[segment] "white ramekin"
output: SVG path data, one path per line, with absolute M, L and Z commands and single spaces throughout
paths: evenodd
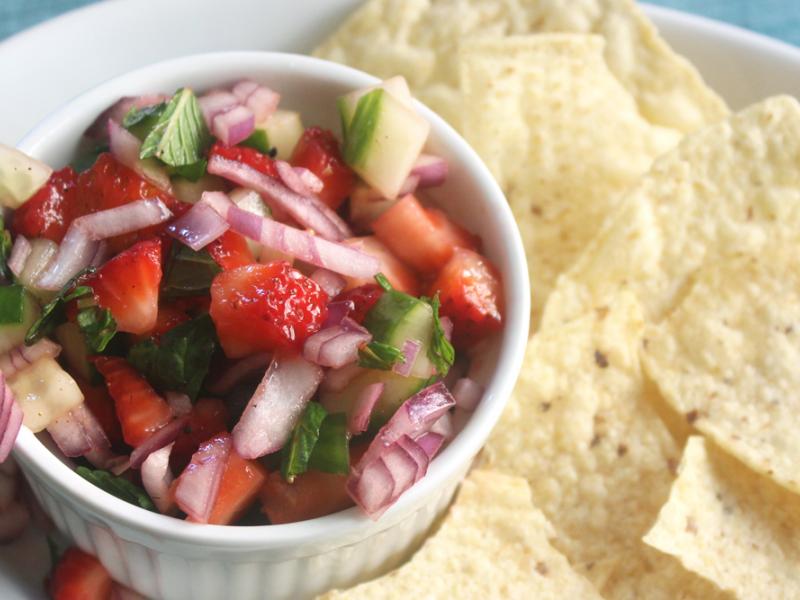
M 98 556 L 116 580 L 152 598 L 188 600 L 307 598 L 333 587 L 348 586 L 389 570 L 412 552 L 449 502 L 457 486 L 501 414 L 519 371 L 528 334 L 529 286 L 524 253 L 516 225 L 499 187 L 475 152 L 448 124 L 419 103 L 418 109 L 433 125 L 428 149 L 445 157 L 452 168 L 447 183 L 428 196 L 483 239 L 484 250 L 502 272 L 506 311 L 504 332 L 477 357 L 479 377 L 486 385 L 486 395 L 463 429 L 432 463 L 428 473 L 375 523 L 354 509 L 300 523 L 252 527 L 199 525 L 141 510 L 111 496 L 82 479 L 23 426 L 14 454 L 38 499 L 59 528 L 84 549 Z M 170 92 L 184 85 L 203 91 L 248 76 L 282 92 L 282 106 L 301 111 L 306 125 L 316 124 L 338 130 L 335 97 L 377 80 L 359 71 L 310 57 L 276 53 L 236 52 L 192 56 L 163 62 L 120 76 L 76 98 L 37 126 L 19 145 L 22 150 L 55 166 L 67 163 L 75 151 L 81 134 L 101 111 L 121 96 L 157 91 Z

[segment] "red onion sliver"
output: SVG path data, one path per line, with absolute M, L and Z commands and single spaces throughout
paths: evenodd
M 396 500 L 401 494 L 412 486 L 416 480 L 418 470 L 419 466 L 416 460 L 400 445 L 399 441 L 392 444 L 383 451 L 381 457 L 382 461 L 389 471 L 394 481 L 394 485 L 392 494 L 386 505 L 387 506 Z
M 395 364 L 393 367 L 393 371 L 401 376 L 408 377 L 410 374 L 419 353 L 421 346 L 421 341 L 410 339 L 405 341 L 401 350 L 402 350 L 404 360 Z
M 235 145 L 244 140 L 254 131 L 255 123 L 255 117 L 252 111 L 248 108 L 244 106 L 238 105 L 213 117 L 211 129 L 214 136 L 218 138 L 222 143 L 230 146 Z
M 22 235 L 17 235 L 12 248 L 7 264 L 12 273 L 18 278 L 24 267 L 26 262 L 32 251 L 32 246 L 26 237 Z
M 259 86 L 259 84 L 251 80 L 246 79 L 238 82 L 232 87 L 231 92 L 237 99 L 240 103 L 244 103 L 248 98 Z
M 332 298 L 336 296 L 344 289 L 346 282 L 342 276 L 326 269 L 317 269 L 312 273 L 310 277 L 319 284 L 326 293 Z
M 192 410 L 192 403 L 190 398 L 186 393 L 174 392 L 169 391 L 164 394 L 165 399 L 171 410 L 173 415 L 177 418 L 186 416 L 190 414 Z
M 24 533 L 30 521 L 30 513 L 28 509 L 19 502 L 14 501 L 2 511 L 0 511 L 0 543 L 8 543 L 17 539 Z
M 230 436 L 226 434 L 215 437 L 201 445 L 197 452 L 193 455 L 190 463 L 179 477 L 175 491 L 175 499 L 178 506 L 194 520 L 203 523 L 207 521 L 219 491 L 219 487 L 232 445 Z
M 84 456 L 94 465 L 100 468 L 105 468 L 115 475 L 119 476 L 130 468 L 130 462 L 129 457 L 123 456 L 114 456 L 111 458 L 104 461 L 105 466 L 101 466 L 103 462 L 94 460 L 90 457 L 94 454 L 91 452 Z
M 160 449 L 169 444 L 173 443 L 188 421 L 188 417 L 184 416 L 176 419 L 166 425 L 154 433 L 141 444 L 134 449 L 130 456 L 130 467 L 134 469 L 139 468 L 144 461 L 151 453 Z
M 128 167 L 157 187 L 171 194 L 172 190 L 170 178 L 164 169 L 153 159 L 140 159 L 141 143 L 138 138 L 114 120 L 108 119 L 108 125 L 110 152 L 122 164 Z
M 207 124 L 210 129 L 214 119 L 218 115 L 230 110 L 240 104 L 238 98 L 231 93 L 223 90 L 209 92 L 209 93 L 198 98 L 198 102 Z
M 447 177 L 449 168 L 446 160 L 440 157 L 426 154 L 420 154 L 411 170 L 411 174 L 419 177 L 418 183 L 420 188 L 433 187 L 443 184 Z
M 200 250 L 210 243 L 217 239 L 231 227 L 225 219 L 207 203 L 201 201 L 193 205 L 190 210 L 167 226 L 167 230 L 171 236 L 179 240 L 196 252 Z
M 457 381 L 453 389 L 453 395 L 456 401 L 457 406 L 462 409 L 471 412 L 474 410 L 481 399 L 483 394 L 483 386 L 470 378 L 464 377 Z
M 246 99 L 245 104 L 249 109 L 253 111 L 257 123 L 264 123 L 276 110 L 280 101 L 280 94 L 264 86 L 258 86 Z
M 340 325 L 331 326 L 314 334 L 307 339 L 304 345 L 303 354 L 306 359 L 325 367 L 339 368 L 356 361 L 358 357 L 358 351 L 361 346 L 371 341 L 372 337 L 370 333 L 349 318 L 345 318 Z
M 0 441 L 0 462 L 6 461 L 13 448 L 18 434 L 21 427 L 24 415 L 21 409 L 14 399 L 13 394 L 10 389 L 6 389 L 6 395 L 10 394 L 11 407 L 10 414 Z
M 401 198 L 409 194 L 413 194 L 416 190 L 418 186 L 419 182 L 419 175 L 410 174 L 406 179 L 399 190 L 397 194 L 397 198 Z
M 452 417 L 449 412 L 445 412 L 430 428 L 430 432 L 442 435 L 446 442 L 454 436 L 455 430 Z
M 438 452 L 445 441 L 445 437 L 438 433 L 431 432 L 427 432 L 415 440 L 419 447 L 423 448 L 429 459 L 432 459 Z
M 230 391 L 233 387 L 250 376 L 256 373 L 263 373 L 268 366 L 270 362 L 271 357 L 269 353 L 259 353 L 247 357 L 240 360 L 231 367 L 215 382 L 208 389 L 212 394 L 223 395 Z
M 354 378 L 362 373 L 365 370 L 356 363 L 352 363 L 337 369 L 332 369 L 327 372 L 321 384 L 320 388 L 325 391 L 337 392 L 343 390 Z
M 109 447 L 109 442 L 104 432 L 94 416 L 83 402 L 65 414 L 52 421 L 46 429 L 56 444 L 65 456 L 70 457 L 82 456 L 94 448 L 102 446 Z
M 355 310 L 355 305 L 354 300 L 347 300 L 331 302 L 328 305 L 328 313 L 326 319 L 323 324 L 323 328 L 340 324 L 344 318 L 348 317 L 351 312 Z
M 450 342 L 452 338 L 453 326 L 454 326 L 452 321 L 449 317 L 445 316 L 440 316 L 440 324 L 442 328 L 445 338 Z
M 312 196 L 319 193 L 323 187 L 322 181 L 315 175 L 307 169 L 299 167 L 294 167 L 287 162 L 280 160 L 276 160 L 275 165 L 282 182 L 292 191 L 302 196 Z
M 302 226 L 311 229 L 319 236 L 332 241 L 339 241 L 353 236 L 349 227 L 335 212 L 315 197 L 297 194 L 275 179 L 264 174 L 243 163 L 230 160 L 214 154 L 209 161 L 208 172 L 232 181 L 241 186 L 256 190 L 269 205 L 271 209 L 287 213 Z
M 6 381 L 4 375 L 2 378 L 2 384 L 0 387 L 0 391 L 2 391 L 2 396 L 0 399 L 0 439 L 2 439 L 3 435 L 7 428 L 11 413 L 12 407 L 14 404 L 14 396 Z
M 360 278 L 371 278 L 379 271 L 380 263 L 376 258 L 348 246 L 328 241 L 299 230 L 253 214 L 236 206 L 222 192 L 207 192 L 203 195 L 230 224 L 233 230 L 270 248 L 282 252 L 309 263 L 348 276 Z
M 353 411 L 348 420 L 348 432 L 353 435 L 357 435 L 367 430 L 373 410 L 385 387 L 385 382 L 378 382 L 368 385 L 361 391 L 354 407 Z
M 109 257 L 110 253 L 106 240 L 101 240 L 98 244 L 95 253 L 90 262 L 90 266 L 94 267 L 98 267 L 105 263 Z
M 170 456 L 174 443 L 171 443 L 149 454 L 141 465 L 141 472 L 142 484 L 161 514 L 170 512 L 173 505 L 169 492 L 169 488 L 173 480 L 173 475 L 170 469 Z
M 101 113 L 85 133 L 86 136 L 95 139 L 105 139 L 108 133 L 108 128 L 107 124 L 110 119 L 120 124 L 131 108 L 142 109 L 169 100 L 169 96 L 162 94 L 148 94 L 136 97 L 123 97 Z
M 86 231 L 72 223 L 61 242 L 55 255 L 34 285 L 45 290 L 55 291 L 59 290 L 75 275 L 90 264 L 97 251 L 98 242 L 90 238 Z
M 26 368 L 40 358 L 45 357 L 57 357 L 61 351 L 61 346 L 53 342 L 46 338 L 43 338 L 31 346 L 22 344 L 14 348 L 8 352 L 0 356 L 0 371 L 7 377 L 11 377 L 21 370 Z
M 294 426 L 322 380 L 323 373 L 320 367 L 298 356 L 275 355 L 267 371 L 232 432 L 235 449 L 242 458 L 253 459 L 278 450 L 285 444 Z
M 303 167 L 293 167 L 294 171 L 302 181 L 311 194 L 317 195 L 324 189 L 324 182 L 314 173 L 310 170 Z
M 390 503 L 394 491 L 395 483 L 391 473 L 383 461 L 378 459 L 367 465 L 358 477 L 349 476 L 346 485 L 348 493 L 365 512 L 373 518 L 377 518 Z

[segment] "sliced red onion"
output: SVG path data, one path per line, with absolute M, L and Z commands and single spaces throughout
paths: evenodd
M 328 370 L 321 384 L 320 389 L 327 391 L 336 392 L 341 391 L 357 376 L 365 370 L 356 363 L 352 363 L 337 369 L 332 369 Z
M 198 98 L 198 102 L 207 124 L 210 129 L 216 116 L 234 108 L 240 104 L 239 99 L 230 92 L 222 90 L 215 90 Z
M 385 382 L 378 382 L 368 385 L 361 391 L 354 407 L 353 411 L 348 420 L 348 432 L 353 435 L 357 435 L 367 430 L 373 410 L 385 387 Z
M 100 240 L 98 244 L 95 253 L 90 262 L 90 266 L 94 267 L 98 267 L 105 263 L 108 259 L 110 255 L 110 251 L 107 242 L 104 240 Z
M 170 512 L 173 505 L 169 490 L 174 478 L 170 468 L 170 454 L 175 443 L 171 443 L 149 454 L 141 465 L 141 473 L 142 483 L 146 491 L 162 514 Z
M 7 508 L 0 512 L 0 543 L 9 543 L 19 538 L 25 531 L 30 521 L 30 513 L 28 509 L 19 502 L 14 501 Z
M 452 341 L 452 334 L 454 325 L 452 321 L 449 317 L 445 316 L 441 316 L 439 320 L 445 337 L 448 341 Z
M 219 139 L 222 143 L 230 146 L 235 145 L 244 140 L 254 131 L 255 125 L 255 117 L 252 111 L 248 108 L 244 106 L 238 105 L 213 117 L 211 129 L 213 135 Z
M 393 367 L 393 371 L 398 374 L 405 377 L 409 376 L 419 353 L 421 346 L 421 341 L 410 339 L 404 342 L 402 349 L 403 357 L 403 361 L 395 363 Z
M 349 476 L 346 485 L 348 493 L 359 506 L 370 516 L 376 518 L 390 505 L 395 486 L 395 482 L 392 474 L 382 460 L 378 459 L 373 461 L 365 467 L 358 477 Z
M 381 459 L 389 471 L 394 482 L 393 491 L 388 503 L 394 502 L 400 495 L 414 484 L 420 467 L 414 457 L 400 445 L 399 440 L 392 444 L 382 452 Z
M 298 194 L 285 186 L 275 179 L 262 173 L 243 163 L 230 160 L 214 154 L 209 161 L 208 172 L 225 178 L 241 186 L 252 189 L 259 193 L 274 211 L 287 213 L 303 227 L 311 229 L 319 236 L 332 241 L 340 241 L 353 235 L 348 225 L 331 209 L 317 198 Z
M 176 419 L 172 421 L 154 433 L 141 444 L 134 449 L 130 456 L 130 467 L 134 469 L 139 468 L 144 461 L 151 453 L 160 449 L 169 444 L 173 443 L 188 421 L 188 417 L 184 416 Z
M 28 367 L 41 357 L 57 357 L 61 351 L 61 346 L 53 342 L 46 338 L 43 338 L 31 346 L 22 344 L 14 348 L 8 352 L 0 356 L 0 370 L 7 378 Z
M 346 282 L 342 276 L 326 269 L 317 269 L 312 273 L 310 277 L 319 284 L 326 293 L 332 298 L 336 296 L 344 289 Z
M 217 211 L 230 223 L 233 230 L 269 248 L 283 252 L 311 264 L 348 276 L 360 278 L 371 278 L 379 271 L 380 263 L 376 258 L 348 246 L 328 241 L 299 230 L 259 216 L 237 207 L 222 192 L 206 192 L 202 197 L 208 199 Z
M 438 452 L 444 443 L 445 441 L 445 437 L 438 433 L 428 432 L 414 440 L 418 445 L 425 452 L 429 459 L 432 459 Z
M 411 170 L 411 174 L 418 176 L 418 184 L 420 188 L 433 187 L 443 184 L 447 178 L 449 169 L 447 161 L 443 158 L 436 156 L 421 153 Z
M 5 425 L 3 433 L 0 439 L 0 462 L 6 461 L 13 448 L 18 434 L 21 427 L 24 415 L 21 409 L 14 399 L 13 392 L 6 386 L 5 392 L 7 400 L 11 403 L 10 412 L 8 419 Z
M 127 471 L 130 467 L 130 462 L 129 457 L 123 456 L 115 456 L 105 461 L 105 466 L 100 466 L 104 463 L 89 458 L 93 455 L 92 451 L 85 456 L 91 463 L 99 468 L 103 468 L 118 476 Z
M 347 317 L 340 324 L 324 329 L 309 337 L 304 345 L 303 354 L 305 358 L 319 365 L 334 368 L 340 368 L 347 364 L 354 362 L 358 359 L 358 351 L 361 346 L 371 341 L 372 337 L 368 331 Z
M 14 397 L 13 393 L 8 386 L 5 376 L 2 376 L 2 385 L 0 385 L 0 392 L 2 392 L 2 396 L 0 396 L 0 438 L 1 440 L 5 431 L 6 431 L 14 403 L 12 400 Z
M 184 393 L 170 391 L 164 394 L 165 399 L 171 410 L 173 415 L 177 418 L 183 417 L 189 415 L 192 410 L 192 403 L 190 397 Z
M 280 94 L 264 86 L 258 86 L 249 96 L 244 103 L 254 113 L 257 123 L 262 123 L 269 119 L 276 110 L 280 101 Z
M 109 119 L 107 124 L 108 128 L 110 150 L 113 156 L 122 164 L 133 170 L 142 177 L 157 187 L 171 194 L 172 190 L 170 178 L 164 169 L 153 159 L 140 159 L 141 143 L 138 138 L 113 119 Z
M 182 242 L 196 252 L 200 250 L 210 243 L 217 239 L 231 227 L 223 217 L 207 203 L 201 201 L 193 205 L 190 210 L 167 226 L 167 230 L 171 236 Z
M 190 463 L 179 477 L 175 490 L 175 499 L 178 506 L 194 520 L 203 523 L 207 522 L 213 506 L 219 491 L 219 487 L 232 445 L 230 436 L 226 434 L 215 437 L 201 445 L 198 450 L 193 456 Z
M 483 386 L 470 378 L 464 377 L 457 381 L 453 389 L 453 395 L 456 401 L 457 406 L 462 409 L 472 413 L 481 399 L 484 391 Z
M 423 448 L 414 440 L 405 434 L 395 443 L 399 446 L 414 460 L 417 466 L 416 475 L 414 479 L 414 483 L 420 480 L 426 474 L 431 459 Z
M 455 430 L 452 417 L 450 412 L 446 412 L 430 427 L 430 432 L 442 435 L 446 442 L 454 436 Z
M 32 251 L 32 246 L 26 237 L 22 235 L 18 235 L 14 242 L 7 264 L 14 276 L 18 278 L 24 267 L 26 262 Z
M 419 182 L 419 175 L 410 174 L 403 183 L 397 193 L 397 198 L 401 198 L 406 195 L 413 194 L 416 190 L 418 186 Z
M 98 250 L 98 242 L 104 239 L 136 231 L 143 228 L 162 223 L 173 215 L 161 200 L 153 199 L 136 201 L 113 208 L 97 212 L 77 218 L 71 224 L 56 254 L 48 268 L 39 279 L 38 286 L 47 290 L 59 290 L 76 274 L 91 263 Z
M 324 189 L 324 183 L 317 175 L 310 170 L 304 167 L 298 167 L 296 166 L 292 168 L 296 174 L 302 181 L 305 187 L 308 191 L 310 195 L 318 195 Z
M 131 108 L 135 108 L 140 109 L 155 105 L 168 100 L 170 96 L 162 94 L 148 94 L 136 97 L 123 97 L 107 109 L 101 113 L 85 133 L 86 136 L 95 139 L 105 139 L 108 133 L 108 129 L 107 124 L 109 120 L 113 120 L 118 123 L 122 123 L 125 117 Z
M 294 167 L 287 162 L 280 160 L 276 160 L 275 165 L 282 182 L 292 191 L 302 196 L 312 196 L 318 194 L 323 188 L 323 183 L 314 173 L 307 169 L 300 167 Z
M 51 422 L 47 429 L 53 440 L 66 457 L 75 457 L 82 456 L 92 449 L 94 440 L 84 426 L 84 417 L 90 412 L 82 404 Z M 102 437 L 106 437 L 101 428 Z M 108 443 L 107 438 L 104 443 Z
M 286 356 L 278 354 L 274 356 L 270 365 L 262 380 L 233 430 L 234 445 L 239 455 L 247 459 L 254 459 L 278 450 L 285 444 L 294 426 L 322 380 L 323 373 L 320 367 L 298 356 Z
M 331 302 L 328 305 L 328 313 L 325 321 L 323 324 L 323 328 L 340 324 L 344 318 L 348 317 L 351 312 L 355 310 L 355 305 L 354 300 L 346 300 Z
M 223 395 L 227 393 L 240 382 L 257 373 L 263 373 L 269 364 L 272 356 L 268 353 L 260 353 L 249 356 L 238 361 L 231 367 L 215 382 L 207 388 L 212 394 Z
M 260 85 L 254 81 L 245 79 L 238 82 L 232 87 L 231 92 L 236 98 L 239 103 L 244 103 L 248 98 Z

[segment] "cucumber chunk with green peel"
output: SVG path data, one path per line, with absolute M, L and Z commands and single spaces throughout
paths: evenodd
M 340 116 L 344 127 L 348 127 L 361 97 L 374 90 L 378 89 L 382 89 L 391 94 L 409 108 L 413 110 L 413 99 L 407 83 L 404 77 L 400 76 L 395 76 L 380 83 L 380 84 L 356 90 L 340 98 L 339 103 Z
M 252 190 L 245 188 L 237 188 L 230 192 L 229 197 L 239 208 L 263 218 L 271 218 L 271 212 L 259 194 Z M 264 247 L 259 243 L 246 237 L 246 242 L 256 260 L 259 260 L 261 254 Z
M 41 312 L 38 304 L 29 293 L 24 292 L 22 296 L 22 318 L 21 322 L 0 325 L 0 354 L 6 353 L 15 347 L 23 343 L 26 335 L 29 329 L 38 318 Z
M 346 97 L 340 99 L 339 107 L 344 133 L 343 156 L 348 165 L 367 183 L 376 189 L 387 199 L 396 198 L 426 142 L 430 129 L 428 122 L 415 112 L 413 108 L 382 88 L 377 88 L 359 97 L 351 116 L 352 102 Z
M 374 408 L 370 423 L 370 428 L 380 427 L 390 418 L 403 402 L 424 387 L 427 379 L 416 377 L 404 377 L 391 371 L 367 370 L 355 378 L 342 390 L 338 392 L 322 392 L 320 399 L 321 403 L 329 413 L 343 412 L 351 415 L 362 391 L 369 385 L 376 383 L 384 383 L 384 389 Z
M 25 154 L 17 149 L 0 144 L 0 205 L 13 209 L 17 208 L 30 198 L 46 183 L 53 171 L 48 165 Z
M 293 152 L 296 145 L 303 133 L 304 129 L 300 113 L 286 110 L 276 110 L 265 122 L 257 124 L 257 127 L 265 130 L 267 136 L 268 144 L 276 149 L 277 153 L 277 158 L 284 160 L 289 160 Z

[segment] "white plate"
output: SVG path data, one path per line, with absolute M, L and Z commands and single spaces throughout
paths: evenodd
M 48 113 L 72 97 L 101 82 L 129 70 L 162 59 L 206 51 L 256 49 L 307 52 L 355 8 L 361 0 L 229 0 L 223 8 L 216 0 L 110 0 L 61 16 L 0 43 L 0 72 L 4 81 L 0 98 L 0 141 L 13 144 Z M 647 6 L 646 10 L 670 43 L 699 67 L 707 81 L 736 109 L 769 95 L 786 92 L 800 97 L 800 49 L 731 26 L 669 10 Z M 27 600 L 44 598 L 42 582 L 50 564 L 44 536 L 31 530 L 21 541 L 0 549 L 0 597 L 4 600 Z

